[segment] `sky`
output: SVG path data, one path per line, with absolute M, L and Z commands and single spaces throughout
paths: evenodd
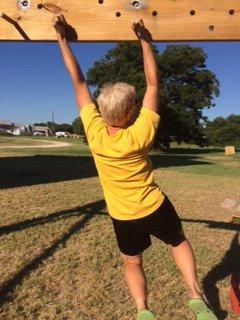
M 0 119 L 25 124 L 37 122 L 44 122 L 51 121 L 53 109 L 55 113 L 54 121 L 58 123 L 71 123 L 78 115 L 73 92 L 69 78 L 64 68 L 57 43 L 13 43 L 2 42 L 0 45 Z M 219 43 L 213 42 L 211 43 L 189 43 L 190 45 L 202 47 L 208 56 L 207 63 L 207 68 L 214 72 L 220 82 L 220 97 L 215 100 L 216 107 L 212 109 L 204 111 L 204 114 L 211 120 L 218 116 L 225 117 L 232 113 L 240 114 L 240 43 L 234 42 Z M 85 74 L 95 61 L 104 56 L 107 51 L 115 46 L 115 43 L 80 43 L 71 45 L 80 63 Z M 166 43 L 155 43 L 160 52 L 166 47 Z

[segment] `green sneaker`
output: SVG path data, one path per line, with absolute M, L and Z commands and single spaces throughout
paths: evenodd
M 209 308 L 205 302 L 200 298 L 196 298 L 189 301 L 189 307 L 196 315 L 196 319 L 199 320 L 218 320 L 217 318 Z
M 139 311 L 137 316 L 137 320 L 154 320 L 154 316 L 153 313 L 148 310 L 143 310 Z

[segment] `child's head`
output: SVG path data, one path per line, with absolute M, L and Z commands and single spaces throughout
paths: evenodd
M 137 109 L 135 103 L 135 88 L 132 86 L 122 82 L 119 82 L 114 84 L 105 84 L 101 90 L 97 100 L 100 112 L 103 118 L 107 125 L 115 127 L 121 127 L 125 128 L 129 125 L 133 123 L 136 118 L 137 113 Z

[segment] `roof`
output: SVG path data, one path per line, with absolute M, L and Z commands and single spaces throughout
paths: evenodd
M 49 130 L 49 127 L 45 126 L 34 126 L 34 131 L 43 131 L 46 132 L 44 131 Z
M 7 120 L 1 120 L 0 118 L 0 125 L 6 125 L 13 126 L 15 125 L 11 122 Z

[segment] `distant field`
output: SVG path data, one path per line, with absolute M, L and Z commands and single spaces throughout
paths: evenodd
M 0 135 L 0 157 L 2 156 L 11 155 L 15 156 L 17 154 L 21 155 L 26 153 L 27 155 L 42 154 L 75 154 L 79 154 L 79 152 L 89 154 L 88 148 L 81 139 L 60 138 L 32 137 L 1 137 Z M 42 148 L 38 148 L 39 144 L 41 146 L 52 144 L 53 142 L 60 143 L 69 143 L 73 146 L 67 147 L 57 148 L 53 150 Z M 23 146 L 32 146 L 32 148 L 24 149 Z M 19 149 L 10 149 L 14 146 L 19 146 Z
M 87 147 L 79 140 L 70 139 L 73 145 L 67 148 L 49 149 L 33 149 L 0 150 L 0 281 L 0 319 L 7 320 L 91 320 L 135 320 L 135 311 L 123 281 L 122 264 L 117 248 L 110 220 L 107 214 L 101 189 L 94 164 Z M 190 240 L 195 251 L 200 279 L 204 290 L 220 319 L 236 320 L 236 315 L 231 314 L 228 297 L 230 274 L 240 270 L 239 225 L 233 225 L 230 221 L 231 215 L 240 213 L 236 210 L 227 210 L 220 207 L 225 198 L 240 200 L 240 153 L 233 157 L 226 157 L 222 149 L 204 150 L 196 148 L 186 148 L 174 148 L 167 154 L 153 151 L 151 156 L 155 170 L 155 180 L 173 201 L 182 219 L 186 235 Z M 158 320 L 193 320 L 194 318 L 186 306 L 188 298 L 182 280 L 169 255 L 167 247 L 153 238 L 153 245 L 145 254 L 145 267 L 149 284 L 149 304 L 156 314 Z M 37 143 L 37 137 L 32 143 Z
M 0 135 L 0 146 L 2 147 L 6 147 L 14 145 L 20 145 L 18 146 L 27 145 L 37 145 L 47 143 L 47 141 L 45 142 L 41 141 L 41 142 L 36 139 L 31 138 L 17 137 L 16 138 L 12 137 L 1 137 Z

